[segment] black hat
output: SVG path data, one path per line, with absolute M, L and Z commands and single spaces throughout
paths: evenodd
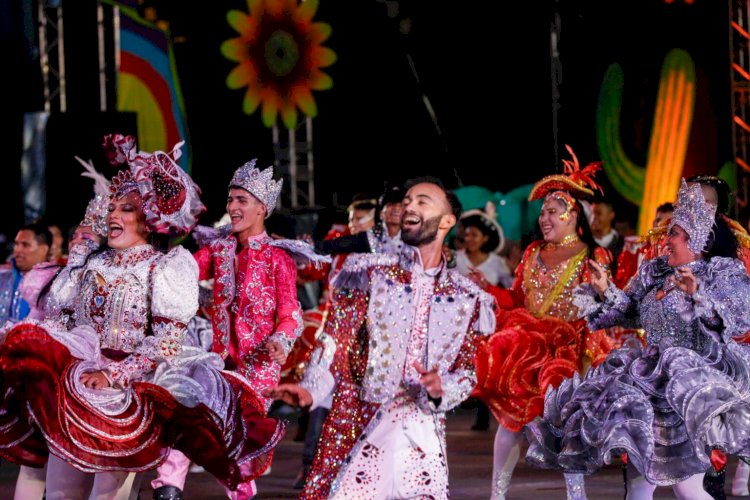
M 403 201 L 405 194 L 402 187 L 396 184 L 387 184 L 382 195 L 378 198 L 378 207 L 382 210 L 384 206 L 390 203 L 400 203 Z

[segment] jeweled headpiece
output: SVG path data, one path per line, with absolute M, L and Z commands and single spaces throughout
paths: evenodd
M 688 185 L 683 177 L 671 220 L 669 224 L 669 230 L 676 225 L 683 229 L 689 236 L 687 244 L 689 249 L 692 253 L 699 254 L 706 250 L 715 221 L 716 207 L 706 202 L 701 186 L 697 183 Z
M 110 202 L 109 194 L 110 182 L 100 173 L 95 169 L 91 161 L 87 162 L 76 156 L 76 160 L 83 165 L 85 170 L 81 175 L 93 179 L 95 196 L 88 203 L 83 220 L 78 225 L 83 226 L 91 227 L 96 234 L 102 237 L 106 237 L 108 233 L 108 225 L 106 220 L 108 212 L 109 200 Z
M 114 198 L 120 198 L 134 191 L 138 191 L 138 185 L 134 179 L 130 170 L 121 170 L 113 177 L 110 186 L 110 195 Z
M 179 236 L 189 233 L 197 224 L 199 215 L 205 211 L 205 207 L 200 200 L 200 190 L 187 173 L 180 168 L 176 162 L 181 156 L 182 141 L 175 145 L 171 152 L 157 151 L 153 153 L 136 152 L 133 139 L 116 134 L 105 138 L 105 147 L 113 150 L 107 153 L 110 161 L 115 163 L 124 158 L 130 169 L 119 172 L 111 182 L 110 190 L 112 197 L 119 198 L 132 191 L 136 191 L 140 194 L 147 227 L 153 232 L 175 236 Z
M 594 190 L 602 191 L 601 187 L 594 181 L 593 177 L 601 168 L 601 162 L 594 162 L 581 169 L 577 157 L 570 146 L 566 145 L 566 149 L 570 154 L 573 160 L 563 160 L 564 173 L 551 175 L 544 177 L 533 186 L 528 199 L 530 201 L 540 199 L 545 197 L 552 192 L 559 191 L 567 193 L 574 198 L 578 199 L 594 196 Z M 561 198 L 564 204 L 569 205 L 565 200 Z
M 262 171 L 255 167 L 257 159 L 253 159 L 236 170 L 230 183 L 229 187 L 238 187 L 244 189 L 250 193 L 263 203 L 267 210 L 266 219 L 270 216 L 274 209 L 283 184 L 283 179 L 276 181 L 273 180 L 273 167 L 269 167 Z
M 109 196 L 97 195 L 89 201 L 83 220 L 80 222 L 79 226 L 84 226 L 91 227 L 94 233 L 102 237 L 107 237 L 108 231 L 107 217 L 109 204 Z

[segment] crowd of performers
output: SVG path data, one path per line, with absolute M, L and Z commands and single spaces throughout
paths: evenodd
M 498 252 L 509 246 L 491 209 L 463 211 L 459 199 L 436 178 L 426 177 L 388 188 L 379 199 L 358 198 L 349 206 L 349 226 L 334 226 L 322 241 L 284 238 L 265 230 L 283 185 L 252 161 L 238 168 L 228 183 L 227 224 L 217 227 L 197 225 L 204 210 L 198 186 L 177 165 L 181 143 L 169 152 L 139 152 L 132 138 L 113 134 L 103 144 L 118 174 L 109 180 L 83 161 L 84 175 L 95 179 L 94 196 L 71 236 L 67 259 L 50 259 L 51 236 L 47 227 L 34 223 L 20 229 L 9 266 L 0 270 L 0 458 L 20 465 L 15 499 L 129 499 L 140 490 L 145 471 L 151 471 L 154 499 L 181 499 L 191 463 L 213 475 L 232 499 L 250 499 L 258 492 L 254 481 L 268 469 L 286 424 L 268 413 L 275 401 L 302 409 L 304 452 L 296 486 L 302 499 L 449 498 L 446 414 L 473 399 L 499 422 L 494 440 L 492 477 L 487 477 L 487 497 L 505 499 L 521 452 L 532 466 L 563 472 L 568 499 L 586 499 L 584 477 L 615 461 L 625 465 L 627 499 L 652 499 L 656 486 L 671 486 L 677 498 L 723 498 L 723 469 L 730 457 L 739 458 L 731 492 L 748 495 L 750 448 L 750 291 L 750 236 L 726 215 L 730 191 L 722 180 L 707 175 L 683 180 L 676 200 L 664 200 L 647 238 L 623 238 L 611 229 L 612 207 L 604 201 L 594 180 L 599 164 L 581 167 L 574 155 L 564 162 L 564 173 L 546 176 L 535 184 L 528 199 L 542 201 L 536 236 L 522 247 L 517 263 Z M 321 301 L 303 310 L 298 295 L 300 282 L 322 282 Z M 190 234 L 196 243 L 193 254 L 177 243 Z

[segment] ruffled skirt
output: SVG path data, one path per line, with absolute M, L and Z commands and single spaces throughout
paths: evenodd
M 750 456 L 750 351 L 748 345 L 726 344 L 709 341 L 701 353 L 682 347 L 637 347 L 613 351 L 602 364 L 588 372 L 583 381 L 576 375 L 548 393 L 545 399 L 543 418 L 537 418 L 524 429 L 530 444 L 526 459 L 531 465 L 573 473 L 591 474 L 615 457 L 626 451 L 630 463 L 652 484 L 663 486 L 672 485 L 709 469 L 713 449 L 744 457 Z
M 33 324 L 22 324 L 9 331 L 0 352 L 0 456 L 18 464 L 38 467 L 45 464 L 49 451 L 84 472 L 121 471 L 142 471 L 155 468 L 164 460 L 171 448 L 178 449 L 230 488 L 260 475 L 270 464 L 273 449 L 284 434 L 283 423 L 266 416 L 261 402 L 241 376 L 217 369 L 221 360 L 198 348 L 185 348 L 178 362 L 160 364 L 147 380 L 135 382 L 129 388 L 96 390 L 84 387 L 79 380 L 81 373 L 98 369 L 103 363 L 96 334 L 84 328 L 62 334 Z
M 571 377 L 580 370 L 583 356 L 585 331 L 584 322 L 569 323 L 552 317 L 536 318 L 525 309 L 519 308 L 503 314 L 497 331 L 478 347 L 475 360 L 477 383 L 472 395 L 483 400 L 501 425 L 514 432 L 520 431 L 523 426 L 542 413 L 545 393 L 548 387 L 556 387 L 566 378 Z

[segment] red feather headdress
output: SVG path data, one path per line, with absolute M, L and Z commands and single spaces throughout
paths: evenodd
M 534 185 L 529 195 L 529 201 L 543 198 L 549 193 L 553 191 L 566 191 L 576 198 L 585 198 L 593 196 L 596 189 L 603 194 L 602 188 L 595 182 L 593 177 L 602 167 L 602 162 L 594 162 L 581 169 L 578 159 L 570 146 L 565 145 L 573 160 L 563 160 L 564 173 L 551 175 L 544 177 Z

